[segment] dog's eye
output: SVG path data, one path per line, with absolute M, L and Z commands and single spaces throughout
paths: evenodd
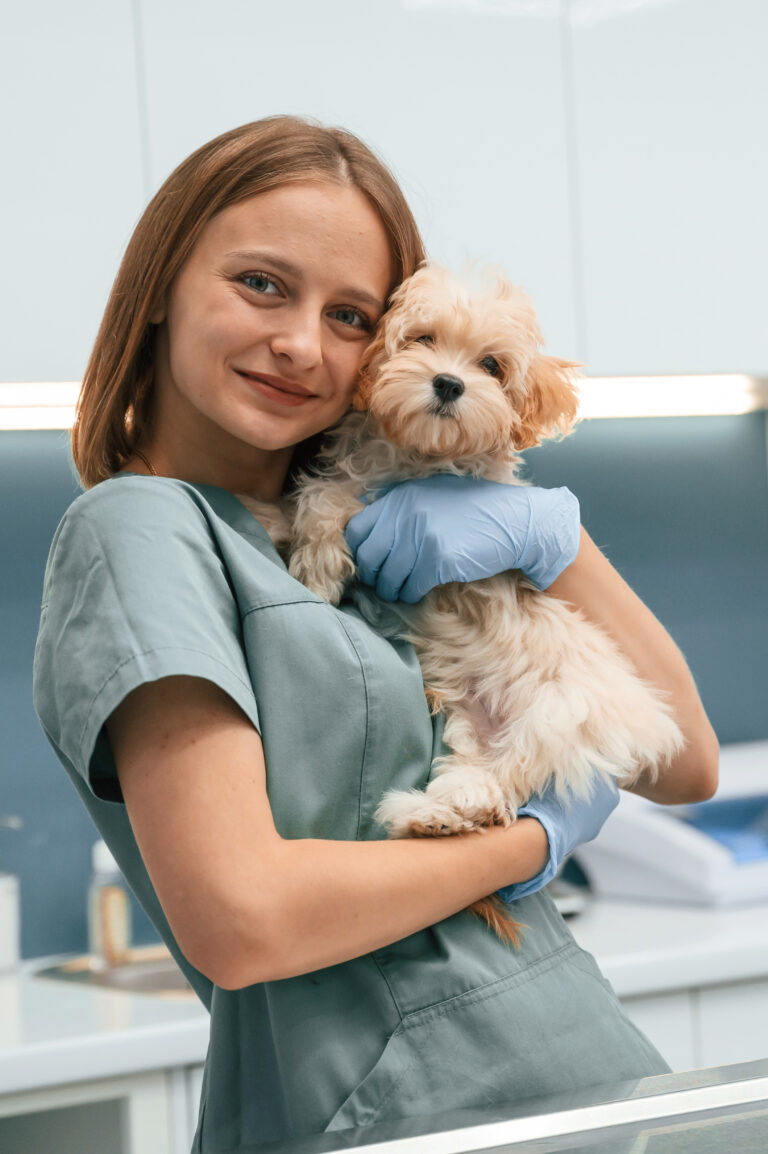
M 479 362 L 481 367 L 492 376 L 497 377 L 501 377 L 501 366 L 494 356 L 490 355 L 486 356 Z
M 422 343 L 428 345 L 435 345 L 434 337 L 428 334 L 424 334 L 414 339 L 418 343 Z

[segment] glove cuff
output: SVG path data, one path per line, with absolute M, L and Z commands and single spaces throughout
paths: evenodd
M 551 826 L 544 814 L 538 813 L 532 808 L 523 807 L 518 812 L 518 817 L 532 817 L 539 821 L 546 833 L 549 847 L 549 858 L 543 869 L 531 879 L 496 891 L 505 902 L 511 902 L 530 895 L 536 892 L 551 882 L 555 876 L 559 867 L 559 848 L 556 830 Z
M 541 591 L 546 590 L 561 573 L 577 558 L 580 542 L 580 508 L 578 499 L 566 487 L 552 491 L 558 494 L 558 499 L 545 524 L 536 526 L 538 560 L 530 567 L 521 567 L 530 581 Z

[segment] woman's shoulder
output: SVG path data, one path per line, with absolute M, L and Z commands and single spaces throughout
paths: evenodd
M 171 478 L 121 474 L 102 482 L 78 496 L 65 511 L 52 540 L 44 584 L 47 597 L 55 579 L 81 580 L 89 570 L 106 562 L 116 573 L 127 569 L 137 579 L 141 571 L 155 573 L 174 563 L 205 565 L 203 558 L 216 553 L 211 523 L 214 514 L 203 496 L 188 483 Z
M 92 524 L 109 526 L 118 522 L 126 528 L 133 522 L 159 522 L 164 520 L 205 519 L 205 502 L 196 488 L 187 482 L 174 478 L 122 473 L 110 478 L 79 495 L 66 510 L 63 520 L 73 521 L 84 520 Z

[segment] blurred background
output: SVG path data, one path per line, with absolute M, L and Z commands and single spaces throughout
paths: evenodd
M 768 152 L 766 148 L 768 7 L 760 0 L 179 0 L 27 0 L 3 4 L 0 61 L 3 188 L 0 221 L 0 382 L 79 381 L 124 247 L 146 202 L 173 168 L 202 142 L 236 125 L 274 113 L 299 113 L 354 130 L 388 162 L 404 187 L 433 257 L 459 267 L 466 256 L 500 263 L 534 298 L 549 351 L 584 362 L 593 377 L 741 373 L 768 379 Z M 686 655 L 719 738 L 725 743 L 768 739 L 768 489 L 765 410 L 737 414 L 585 421 L 566 442 L 528 452 L 529 475 L 541 485 L 568 485 L 579 497 L 586 529 L 670 631 Z M 86 949 L 85 896 L 95 831 L 39 727 L 31 698 L 32 661 L 46 557 L 58 520 L 79 491 L 64 430 L 0 430 L 2 545 L 0 565 L 0 813 L 20 818 L 21 829 L 0 829 L 0 869 L 20 878 L 23 958 Z M 156 938 L 137 909 L 136 942 Z

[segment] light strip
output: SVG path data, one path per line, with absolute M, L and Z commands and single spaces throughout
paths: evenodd
M 583 419 L 726 415 L 735 415 L 768 408 L 768 381 L 741 374 L 714 374 L 694 376 L 583 378 L 579 384 L 581 396 L 580 415 Z M 79 382 L 22 383 L 0 383 L 0 430 L 70 429 L 74 420 L 74 409 L 80 386 Z
M 580 382 L 581 399 L 580 414 L 583 418 L 657 417 L 740 414 L 768 407 L 768 382 L 744 374 L 712 374 L 714 375 L 586 378 Z
M 75 406 L 82 383 L 76 382 L 38 382 L 0 383 L 0 430 L 70 429 L 74 421 Z

